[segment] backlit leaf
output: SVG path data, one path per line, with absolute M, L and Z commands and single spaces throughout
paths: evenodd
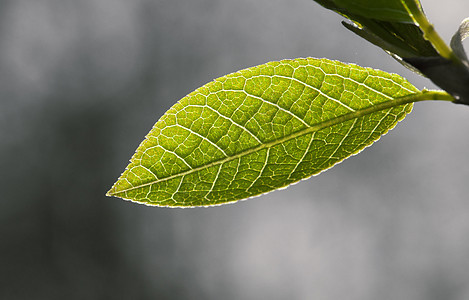
M 150 205 L 167 206 L 205 206 L 218 205 L 251 197 L 284 187 L 321 172 L 370 145 L 393 127 L 411 111 L 412 103 L 380 110 L 374 108 L 384 103 L 389 103 L 396 97 L 418 92 L 416 88 L 400 76 L 376 70 L 324 59 L 307 58 L 274 62 L 246 69 L 217 79 L 196 90 L 179 101 L 158 121 L 134 154 L 129 165 L 107 194 Z

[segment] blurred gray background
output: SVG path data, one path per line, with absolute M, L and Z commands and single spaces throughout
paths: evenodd
M 443 103 L 419 103 L 411 115 L 378 143 L 321 175 L 282 190 L 254 199 L 216 208 L 168 209 L 147 207 L 104 196 L 152 125 L 172 105 L 189 92 L 215 78 L 243 68 L 279 59 L 311 56 L 331 58 L 402 74 L 420 88 L 435 88 L 430 82 L 407 71 L 383 52 L 348 32 L 340 24 L 341 17 L 307 0 L 0 0 L 0 299 L 370 299 L 469 299 L 469 107 Z M 448 40 L 463 18 L 469 16 L 469 2 L 465 0 L 422 0 L 426 11 L 440 33 Z

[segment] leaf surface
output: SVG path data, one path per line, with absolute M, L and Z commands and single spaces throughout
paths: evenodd
M 306 58 L 273 62 L 239 71 L 217 79 L 192 92 L 170 108 L 155 125 L 138 148 L 127 168 L 107 194 L 150 205 L 165 206 L 205 206 L 218 205 L 244 199 L 284 187 L 321 172 L 370 145 L 393 127 L 411 111 L 412 103 L 375 111 L 379 105 L 393 101 L 395 97 L 405 96 L 419 91 L 399 75 L 325 59 Z
M 421 10 L 421 5 L 419 0 L 313 0 L 316 2 L 325 7 L 336 11 L 352 19 L 356 16 L 360 16 L 365 18 L 391 22 L 414 23 L 414 21 L 403 2 L 415 1 L 416 6 Z
M 395 21 L 399 22 L 414 23 L 412 18 L 407 11 L 401 0 L 332 0 L 337 6 L 345 9 L 349 12 L 353 14 L 360 15 L 365 17 L 370 18 L 388 21 Z
M 405 2 L 407 6 L 412 6 L 417 11 L 424 15 L 422 7 L 418 0 L 313 0 L 326 8 L 334 11 L 354 22 L 351 24 L 342 22 L 346 28 L 384 50 L 403 64 L 403 58 L 424 56 L 427 57 L 438 56 L 438 52 L 434 48 L 432 44 L 425 38 L 422 31 L 415 22 L 413 16 L 407 10 L 403 3 Z M 414 72 L 416 68 L 411 68 Z M 404 63 L 406 67 L 410 66 Z

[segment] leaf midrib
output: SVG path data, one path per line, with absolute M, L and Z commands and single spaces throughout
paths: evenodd
M 188 175 L 219 164 L 223 164 L 244 156 L 260 151 L 266 148 L 275 146 L 282 143 L 307 134 L 315 132 L 328 127 L 370 114 L 372 113 L 417 101 L 422 101 L 419 96 L 424 94 L 419 92 L 383 102 L 339 116 L 305 128 L 283 137 L 251 148 L 249 148 L 236 154 L 201 166 L 196 168 L 192 169 L 163 178 L 135 186 L 127 189 L 114 192 L 109 191 L 107 195 L 117 195 L 126 193 L 126 192 L 138 189 L 158 183 L 170 180 L 179 177 Z

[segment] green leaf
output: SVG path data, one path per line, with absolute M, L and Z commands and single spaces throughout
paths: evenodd
M 360 16 L 364 18 L 391 22 L 410 23 L 414 23 L 414 19 L 406 7 L 402 2 L 407 2 L 412 1 L 416 3 L 418 9 L 422 10 L 421 5 L 419 0 L 313 0 L 326 8 L 336 11 L 349 18 L 353 19 L 357 16 Z
M 192 92 L 177 103 L 159 120 L 136 151 L 129 165 L 108 194 L 129 200 L 156 206 L 205 206 L 218 205 L 251 197 L 284 187 L 321 172 L 370 145 L 392 128 L 411 111 L 412 104 L 399 105 L 394 98 L 417 93 L 417 89 L 400 76 L 381 71 L 324 59 L 307 58 L 273 62 L 239 71 L 217 79 Z
M 354 24 L 343 23 L 345 27 L 361 37 L 381 48 L 402 63 L 402 58 L 423 56 L 427 57 L 437 56 L 438 52 L 434 48 L 432 44 L 425 38 L 423 32 L 415 22 L 413 15 L 409 14 L 407 10 L 402 3 L 404 2 L 412 7 L 415 14 L 422 18 L 425 18 L 422 8 L 418 0 L 384 0 L 380 1 L 366 0 L 314 0 L 318 3 L 326 8 L 334 11 L 351 20 Z M 387 12 L 392 12 L 397 11 L 407 16 L 402 18 L 386 16 Z
M 337 6 L 342 8 L 346 10 L 350 13 L 363 16 L 369 18 L 386 21 L 400 22 L 409 23 L 413 23 L 413 19 L 403 4 L 401 0 L 332 0 Z

